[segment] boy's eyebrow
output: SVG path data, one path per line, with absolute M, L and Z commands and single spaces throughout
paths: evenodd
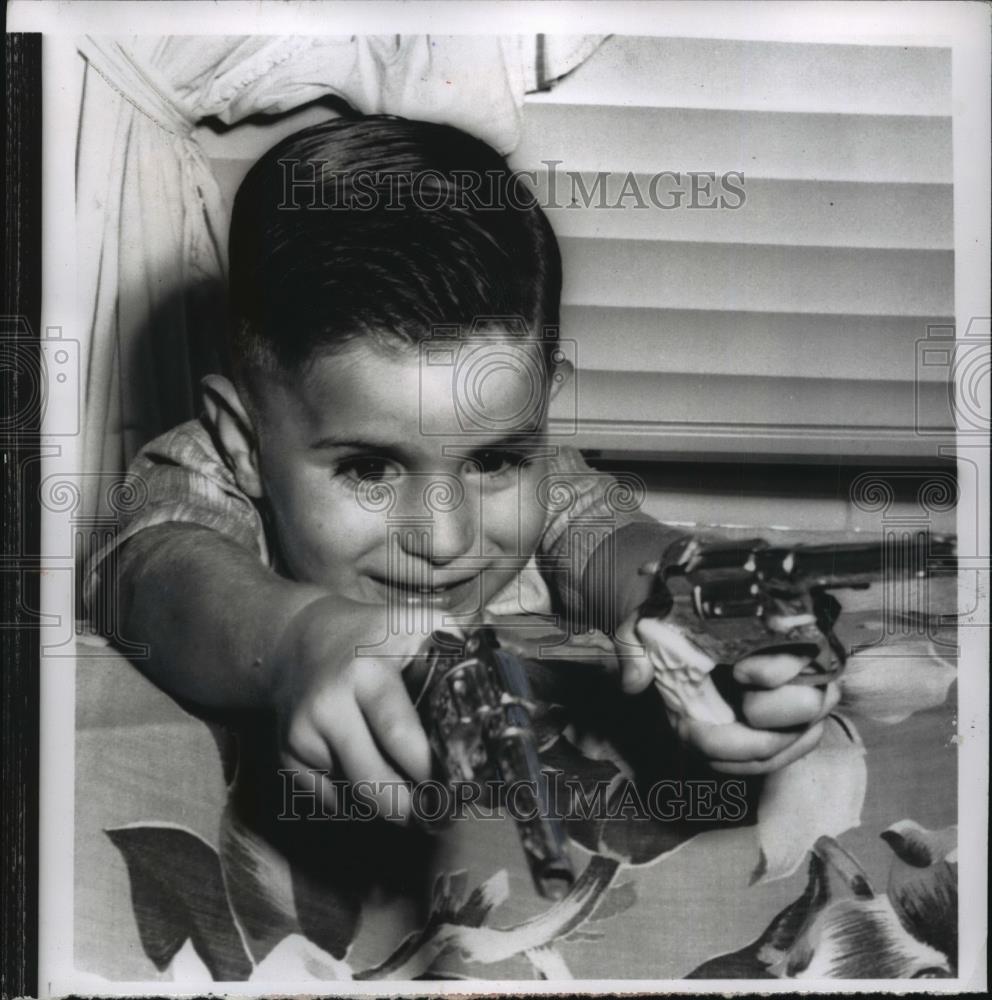
M 544 443 L 544 434 L 524 432 L 523 433 L 509 434 L 497 440 L 477 444 L 472 450 L 476 451 L 492 449 L 525 448 L 532 447 Z
M 540 433 L 525 432 L 507 435 L 496 440 L 483 441 L 467 436 L 463 445 L 445 448 L 445 452 L 452 451 L 474 453 L 487 450 L 518 449 L 532 448 L 544 443 L 544 435 Z M 343 436 L 328 435 L 312 443 L 309 447 L 314 450 L 335 449 L 349 449 L 396 453 L 404 452 L 404 443 L 391 441 L 354 438 Z
M 458 453 L 466 453 L 471 454 L 491 450 L 518 450 L 525 451 L 534 449 L 544 444 L 546 440 L 544 433 L 522 432 L 507 435 L 496 440 L 482 441 L 472 441 L 471 438 L 467 438 L 464 445 L 446 447 L 445 452 L 453 454 Z
M 343 437 L 338 437 L 331 435 L 322 438 L 311 444 L 310 449 L 319 450 L 335 448 L 363 450 L 386 452 L 396 452 L 402 450 L 402 445 L 395 442 Z

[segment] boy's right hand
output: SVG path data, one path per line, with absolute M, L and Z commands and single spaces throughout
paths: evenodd
M 740 775 L 772 774 L 814 749 L 824 733 L 824 719 L 838 704 L 841 692 L 835 680 L 820 687 L 790 684 L 808 664 L 807 659 L 786 653 L 750 656 L 739 661 L 733 668 L 733 682 L 741 691 L 741 719 L 721 696 L 710 677 L 716 665 L 677 625 L 634 614 L 618 628 L 618 637 L 628 649 L 642 647 L 642 654 L 626 657 L 621 680 L 626 691 L 634 694 L 654 683 L 664 701 L 672 726 L 681 739 L 695 747 L 716 771 Z
M 410 815 L 410 790 L 407 783 L 430 778 L 431 753 L 428 741 L 402 679 L 402 670 L 421 650 L 431 631 L 422 622 L 427 617 L 419 608 L 409 616 L 416 620 L 410 633 L 386 636 L 386 609 L 331 596 L 314 601 L 293 616 L 274 650 L 272 698 L 277 717 L 281 766 L 292 771 L 295 791 L 322 794 L 326 810 L 334 810 L 335 792 L 327 777 L 311 772 L 328 771 L 330 778 L 373 783 L 362 788 L 376 801 L 379 816 L 405 821 Z

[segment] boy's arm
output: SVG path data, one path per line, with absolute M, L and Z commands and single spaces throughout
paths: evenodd
M 612 633 L 626 620 L 637 611 L 647 598 L 652 584 L 652 577 L 641 572 L 641 567 L 655 559 L 671 544 L 687 534 L 683 531 L 653 520 L 627 522 L 617 527 L 608 542 L 602 542 L 590 554 L 582 576 L 581 591 L 585 620 L 602 620 L 602 613 L 597 614 L 597 609 L 608 609 L 610 621 L 606 622 L 607 630 Z
M 204 708 L 240 711 L 271 708 L 274 652 L 283 631 L 298 613 L 315 601 L 327 596 L 322 590 L 284 579 L 265 566 L 256 553 L 215 529 L 189 523 L 173 522 L 149 526 L 130 537 L 118 550 L 115 595 L 121 638 L 146 645 L 149 655 L 134 664 L 170 695 Z
M 160 436 L 143 448 L 129 469 L 125 493 L 132 502 L 119 508 L 116 536 L 88 569 L 87 602 L 90 612 L 103 623 L 114 622 L 112 639 L 145 646 L 148 655 L 131 659 L 142 672 L 172 696 L 202 708 L 243 710 L 261 707 L 267 682 L 269 631 L 275 632 L 276 623 L 321 595 L 289 584 L 268 569 L 260 515 L 220 458 L 205 425 L 192 420 Z
M 619 479 L 589 467 L 577 449 L 561 445 L 549 463 L 548 470 L 539 485 L 533 502 L 544 505 L 548 512 L 539 548 L 549 583 L 572 628 L 596 627 L 611 633 L 634 607 L 639 606 L 638 594 L 648 586 L 635 572 L 651 555 L 685 535 L 684 531 L 662 524 L 638 509 L 644 488 L 635 475 Z M 634 573 L 624 572 L 631 565 Z
M 136 532 L 123 547 L 117 573 L 121 618 L 126 637 L 148 644 L 150 656 L 136 664 L 148 677 L 177 699 L 203 708 L 227 712 L 262 711 L 272 714 L 280 762 L 301 792 L 320 784 L 325 805 L 333 803 L 336 793 L 329 776 L 370 782 L 369 792 L 386 818 L 403 819 L 410 813 L 410 793 L 403 778 L 423 780 L 430 774 L 430 749 L 398 670 L 416 653 L 423 638 L 411 630 L 387 638 L 372 655 L 361 655 L 358 647 L 375 645 L 385 629 L 381 608 L 360 605 L 317 588 L 281 578 L 259 561 L 256 555 L 214 529 L 172 522 Z
M 544 549 L 570 565 L 573 579 L 558 588 L 574 621 L 596 625 L 611 634 L 621 666 L 621 682 L 627 693 L 638 693 L 654 683 L 663 697 L 671 721 L 681 737 L 705 755 L 716 770 L 738 774 L 757 774 L 775 771 L 814 748 L 823 732 L 822 720 L 839 701 L 839 689 L 834 681 L 822 689 L 788 684 L 807 665 L 805 660 L 787 655 L 749 657 L 734 666 L 733 679 L 743 690 L 741 715 L 738 719 L 717 691 L 709 675 L 716 665 L 675 626 L 651 621 L 650 628 L 637 626 L 638 611 L 651 588 L 651 577 L 641 572 L 643 566 L 657 559 L 667 546 L 687 533 L 610 502 L 618 496 L 611 477 L 588 469 L 578 453 L 564 450 L 550 476 L 564 473 L 566 480 L 581 487 L 568 511 L 550 517 Z
M 639 510 L 645 487 L 636 476 L 624 475 L 619 481 L 610 474 L 591 469 L 576 448 L 560 446 L 538 488 L 537 503 L 543 502 L 548 512 L 539 552 L 550 564 L 551 584 L 573 627 L 595 626 L 610 634 L 644 601 L 651 581 L 638 573 L 638 569 L 687 533 L 683 530 L 661 523 Z M 566 502 L 554 503 L 561 496 Z

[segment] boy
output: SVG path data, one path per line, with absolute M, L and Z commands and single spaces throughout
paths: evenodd
M 561 277 L 557 242 L 540 208 L 493 149 L 453 128 L 380 116 L 331 121 L 291 136 L 257 162 L 238 191 L 231 226 L 229 374 L 205 379 L 205 417 L 149 444 L 131 470 L 149 486 L 149 504 L 121 527 L 118 578 L 122 633 L 151 647 L 140 669 L 172 695 L 207 715 L 271 720 L 275 759 L 305 784 L 318 779 L 328 800 L 335 794 L 328 777 L 369 782 L 381 814 L 405 821 L 411 809 L 407 783 L 430 776 L 430 749 L 399 674 L 440 618 L 476 622 L 494 610 L 559 611 L 573 624 L 604 620 L 620 656 L 622 690 L 638 694 L 659 670 L 703 685 L 712 663 L 675 629 L 655 629 L 642 655 L 634 624 L 649 581 L 637 570 L 679 535 L 648 518 L 611 510 L 605 478 L 589 471 L 575 451 L 550 445 L 545 436 L 547 404 L 570 374 L 556 347 Z M 678 734 L 724 773 L 755 774 L 777 769 L 813 747 L 838 692 L 787 684 L 806 663 L 780 655 L 738 663 L 734 677 L 744 688 L 741 720 L 720 712 L 708 718 L 668 703 Z M 611 518 L 612 546 L 566 538 L 567 520 L 580 512 Z M 576 502 L 557 514 L 543 498 L 557 477 L 571 485 Z M 481 375 L 471 384 L 459 382 L 459 352 L 472 351 Z M 446 348 L 451 364 L 424 364 L 424 346 Z M 258 737 L 241 755 L 270 753 Z M 386 613 L 403 622 L 387 628 Z

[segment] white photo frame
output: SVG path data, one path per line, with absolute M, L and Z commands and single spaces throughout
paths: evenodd
M 988 11 L 977 4 L 11 4 L 8 30 L 43 32 L 44 120 L 44 302 L 40 335 L 52 381 L 42 448 L 42 583 L 39 995 L 187 995 L 217 988 L 227 993 L 982 991 L 987 940 L 989 75 Z M 678 853 L 627 865 L 612 886 L 636 885 L 641 878 L 687 915 L 655 946 L 642 930 L 619 932 L 613 948 L 630 947 L 630 956 L 597 961 L 591 938 L 532 959 L 532 977 L 492 978 L 484 959 L 475 964 L 479 976 L 453 982 L 348 977 L 376 964 L 352 963 L 304 943 L 293 966 L 255 962 L 244 981 L 202 979 L 208 969 L 194 946 L 179 951 L 163 972 L 151 965 L 131 912 L 134 899 L 102 898 L 85 860 L 120 852 L 113 880 L 120 889 L 134 873 L 124 867 L 123 848 L 105 843 L 80 853 L 83 789 L 99 775 L 99 739 L 108 739 L 113 715 L 91 700 L 115 681 L 91 688 L 85 666 L 102 663 L 100 650 L 87 650 L 75 624 L 78 537 L 110 529 L 88 510 L 89 521 L 73 520 L 73 489 L 85 494 L 91 467 L 80 432 L 91 418 L 86 392 L 98 362 L 78 300 L 84 264 L 75 195 L 80 96 L 84 82 L 79 47 L 82 36 L 611 36 L 632 45 L 590 50 L 556 91 L 533 93 L 514 111 L 542 122 L 541 136 L 552 152 L 526 147 L 522 170 L 573 147 L 555 121 L 576 115 L 586 127 L 630 111 L 629 93 L 655 77 L 631 53 L 665 50 L 687 72 L 699 57 L 711 60 L 696 80 L 664 68 L 663 85 L 675 89 L 671 120 L 700 141 L 699 150 L 673 152 L 676 167 L 683 156 L 685 175 L 739 173 L 747 193 L 749 161 L 704 163 L 706 151 L 726 149 L 714 124 L 685 126 L 693 111 L 718 115 L 722 98 L 728 108 L 753 114 L 756 148 L 768 154 L 768 169 L 754 177 L 759 219 L 710 221 L 704 214 L 666 212 L 663 233 L 649 211 L 631 224 L 605 212 L 579 223 L 565 209 L 551 213 L 560 239 L 566 242 L 566 308 L 580 330 L 577 356 L 591 359 L 598 378 L 578 383 L 579 443 L 614 470 L 626 456 L 653 489 L 649 459 L 727 468 L 728 454 L 743 447 L 756 467 L 857 467 L 844 487 L 863 491 L 849 498 L 843 515 L 797 487 L 773 497 L 759 495 L 722 519 L 718 476 L 707 480 L 694 509 L 680 517 L 689 488 L 675 495 L 650 492 L 650 510 L 666 521 L 793 531 L 786 539 L 825 525 L 833 541 L 914 523 L 900 498 L 889 508 L 875 474 L 917 491 L 945 489 L 953 466 L 957 505 L 933 496 L 926 515 L 936 531 L 954 531 L 960 570 L 957 579 L 957 702 L 932 724 L 932 754 L 954 747 L 956 766 L 942 773 L 921 757 L 912 771 L 935 781 L 956 771 L 956 847 L 937 837 L 936 812 L 920 821 L 886 799 L 890 825 L 911 819 L 957 868 L 959 957 L 949 978 L 825 978 L 810 964 L 807 978 L 683 978 L 712 958 L 728 956 L 757 938 L 806 883 L 786 872 L 774 890 L 758 884 L 747 898 L 747 865 L 731 892 L 736 916 L 725 946 L 701 955 L 675 937 L 678 928 L 702 935 L 710 910 L 688 903 L 686 881 L 698 870 L 683 859 L 668 882 L 661 867 Z M 616 343 L 597 356 L 590 332 L 593 317 L 624 308 L 676 312 L 681 323 L 698 313 L 722 311 L 758 351 L 754 358 L 719 356 L 716 371 L 707 365 L 719 337 L 701 324 L 675 349 L 675 376 L 650 385 L 672 387 L 668 409 L 662 399 L 641 423 L 628 401 L 644 368 L 617 358 Z M 919 335 L 890 352 L 910 375 L 864 378 L 870 357 L 833 360 L 816 337 L 820 317 L 809 320 L 804 332 L 815 356 L 794 362 L 776 352 L 775 313 L 822 317 L 830 293 L 862 312 L 857 323 L 845 325 L 847 345 L 886 322 L 894 309 Z M 159 726 L 151 746 L 164 758 L 171 738 L 208 754 L 213 749 L 207 729 L 188 727 L 170 701 L 148 685 L 121 709 L 131 729 L 120 746 L 139 746 L 142 725 Z M 272 144 L 263 123 L 196 136 L 209 162 L 226 162 L 218 178 L 226 196 L 235 189 L 246 162 Z M 788 381 L 788 393 L 809 392 L 823 415 L 800 425 L 797 407 L 772 397 L 767 376 Z M 902 71 L 918 82 L 897 99 L 863 56 L 869 49 L 893 58 L 893 80 Z M 835 116 L 806 157 L 787 152 L 808 138 L 787 116 Z M 750 244 L 747 283 L 715 290 L 700 274 L 733 275 L 736 258 L 729 248 Z M 803 86 L 804 73 L 856 67 L 813 109 L 802 102 L 830 78 Z M 719 378 L 731 403 L 713 420 L 697 405 L 706 378 Z M 185 823 L 204 842 L 211 834 L 197 825 L 208 805 L 152 817 L 162 830 Z M 85 941 L 126 942 L 130 952 L 117 970 L 101 966 Z M 643 260 L 659 260 L 685 292 L 680 298 L 655 289 Z M 809 193 L 820 183 L 850 199 L 839 221 Z M 734 108 L 733 72 L 754 58 L 752 76 L 760 79 Z M 636 130 L 629 137 L 633 175 L 649 174 L 642 158 L 652 150 Z M 152 761 L 134 771 L 133 784 L 94 797 L 122 801 L 144 795 L 137 786 Z M 919 156 L 885 152 L 886 129 L 918 144 Z M 504 920 L 494 919 L 495 930 L 534 919 L 536 908 L 510 906 Z M 792 67 L 796 75 L 781 91 L 761 67 Z M 576 176 L 600 169 L 593 153 L 571 173 L 561 164 L 573 195 Z M 644 976 L 646 950 L 656 946 L 660 969 L 671 975 Z M 921 206 L 919 214 L 874 209 L 872 200 Z M 304 109 L 275 130 L 303 124 L 327 109 Z M 650 253 L 611 256 L 613 248 L 650 242 Z M 848 828 L 825 830 L 849 854 Z M 885 878 L 882 855 L 870 859 L 874 882 Z M 784 181 L 774 170 L 786 161 L 800 168 Z M 905 791 L 914 808 L 927 800 L 927 790 Z M 146 978 L 122 978 L 119 969 L 149 969 Z M 884 163 L 885 179 L 874 179 L 866 162 Z M 805 45 L 823 61 L 795 62 Z M 895 889 L 875 884 L 875 898 L 889 900 Z M 223 794 L 219 761 L 210 794 Z M 644 105 L 664 109 L 664 100 L 648 93 Z M 630 344 L 639 342 L 635 320 L 628 317 Z M 694 957 L 680 969 L 675 957 L 683 949 Z M 776 274 L 789 274 L 786 290 L 775 287 Z M 303 972 L 322 969 L 319 988 Z M 747 326 L 747 315 L 760 314 L 763 327 Z M 922 365 L 947 369 L 942 382 Z M 897 53 L 927 53 L 915 63 Z M 519 142 L 535 141 L 523 124 Z M 598 91 L 608 111 L 597 117 Z M 722 891 L 710 886 L 709 906 Z

